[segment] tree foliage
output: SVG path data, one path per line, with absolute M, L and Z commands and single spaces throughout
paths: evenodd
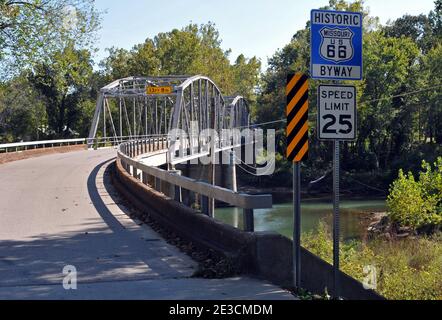
M 25 67 L 31 67 L 35 64 L 46 60 L 48 55 L 54 52 L 63 50 L 68 44 L 73 44 L 78 48 L 92 48 L 95 31 L 99 28 L 100 20 L 100 15 L 94 8 L 94 1 L 90 0 L 26 0 L 22 1 L 8 0 L 0 0 L 0 66 L 3 72 L 1 76 L 8 78 L 17 74 L 16 70 L 20 70 Z
M 17 140 L 37 140 L 44 136 L 43 132 L 47 124 L 45 106 L 41 99 L 40 95 L 30 83 L 25 75 L 20 75 L 6 85 L 0 85 L 0 135 L 4 142 L 13 142 Z
M 233 65 L 229 61 L 230 50 L 222 50 L 220 36 L 214 24 L 210 22 L 202 25 L 190 24 L 180 30 L 178 29 L 156 35 L 153 39 L 147 39 L 144 43 L 136 45 L 129 51 L 112 47 L 109 51 L 109 55 L 101 64 L 108 81 L 132 75 L 190 75 L 201 74 L 210 77 L 221 89 L 225 95 L 242 94 L 254 102 L 255 98 L 255 88 L 257 84 L 260 70 L 260 62 L 255 56 L 248 60 L 243 55 L 239 55 Z
M 422 170 L 417 181 L 411 171 L 407 174 L 400 170 L 398 179 L 394 181 L 391 187 L 387 202 L 389 213 L 391 220 L 405 226 L 411 227 L 415 229 L 430 225 L 436 226 L 442 224 L 442 157 L 439 157 L 433 167 L 424 161 L 422 164 Z
M 363 12 L 364 39 L 363 48 L 364 62 L 363 81 L 354 82 L 350 81 L 345 82 L 357 86 L 358 97 L 358 131 L 356 143 L 343 143 L 343 170 L 354 175 L 370 172 L 379 178 L 374 180 L 378 188 L 386 189 L 401 167 L 407 170 L 419 170 L 418 165 L 422 159 L 433 161 L 440 150 L 442 127 L 441 77 L 442 73 L 441 30 L 442 0 L 435 1 L 435 9 L 427 15 L 412 16 L 406 15 L 382 27 L 377 17 L 371 17 L 363 1 L 355 1 L 331 0 L 325 9 Z M 284 90 L 287 74 L 291 72 L 309 72 L 310 54 L 310 21 L 305 28 L 296 32 L 290 42 L 270 58 L 267 71 L 262 75 L 262 88 L 258 100 L 259 109 L 256 110 L 256 121 L 260 124 L 285 118 L 285 97 Z M 317 141 L 316 130 L 316 92 L 319 81 L 310 81 L 310 141 L 309 158 L 303 175 L 306 182 L 316 179 L 330 169 L 331 161 L 331 144 Z M 286 147 L 284 122 L 280 124 L 278 135 L 278 151 L 283 155 Z M 274 181 L 278 185 L 284 181 Z
M 68 46 L 63 51 L 55 52 L 48 62 L 39 64 L 34 67 L 34 71 L 29 74 L 29 78 L 30 82 L 41 95 L 45 102 L 49 128 L 52 132 L 50 134 L 60 137 L 69 135 L 75 132 L 76 126 L 75 124 L 79 121 L 82 114 L 81 110 L 82 100 L 89 98 L 87 94 L 89 89 L 89 82 L 92 75 L 92 63 L 89 50 L 77 50 L 72 46 Z

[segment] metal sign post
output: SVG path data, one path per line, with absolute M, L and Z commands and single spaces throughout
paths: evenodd
M 293 203 L 294 207 L 293 244 L 293 274 L 294 286 L 299 289 L 301 286 L 301 248 L 300 244 L 301 232 L 301 198 L 300 194 L 301 180 L 301 170 L 300 163 L 307 159 L 309 145 L 308 138 L 308 106 L 309 86 L 308 77 L 303 74 L 290 74 L 287 79 L 286 95 L 287 97 L 287 159 L 293 162 Z
M 332 85 L 320 85 L 318 88 L 318 136 L 320 140 L 332 140 L 334 145 L 333 160 L 333 255 L 334 277 L 334 296 L 340 298 L 340 284 L 339 273 L 340 265 L 339 261 L 340 227 L 339 198 L 340 190 L 339 186 L 340 176 L 340 141 L 353 141 L 356 137 L 357 120 L 356 97 L 356 89 L 354 86 Z
M 300 162 L 294 162 L 293 165 L 293 195 L 294 215 L 293 238 L 293 261 L 294 267 L 293 271 L 294 275 L 294 284 L 296 288 L 301 288 L 301 245 L 300 241 L 301 237 L 301 208 L 300 185 L 301 174 Z
M 335 297 L 340 298 L 340 280 L 339 273 L 340 265 L 339 261 L 340 243 L 340 218 L 339 209 L 340 177 L 340 140 L 334 140 L 334 145 L 333 168 L 334 173 L 333 176 L 333 250 L 334 284 L 334 293 Z
M 340 141 L 354 141 L 356 137 L 357 122 L 356 103 L 356 87 L 339 85 L 340 80 L 362 80 L 363 61 L 362 56 L 363 18 L 362 13 L 324 10 L 311 10 L 311 65 L 310 70 L 311 78 L 318 79 L 335 80 L 333 85 L 320 85 L 318 89 L 318 140 L 332 140 L 334 145 L 333 160 L 333 253 L 334 279 L 334 296 L 340 299 L 339 247 L 340 231 L 339 197 L 340 161 Z

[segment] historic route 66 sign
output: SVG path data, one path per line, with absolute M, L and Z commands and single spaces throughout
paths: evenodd
M 312 10 L 311 15 L 311 78 L 318 79 L 347 80 L 362 80 L 362 13 L 336 11 Z
M 320 49 L 320 54 L 323 59 L 335 62 L 336 63 L 347 61 L 352 59 L 354 55 L 354 50 L 352 42 L 354 35 L 352 31 L 348 28 L 344 29 L 332 28 L 326 27 L 321 30 L 322 41 Z

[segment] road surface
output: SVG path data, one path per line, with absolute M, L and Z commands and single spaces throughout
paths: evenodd
M 0 299 L 230 299 L 294 299 L 290 294 L 268 283 L 247 277 L 215 280 L 191 278 L 198 264 L 174 247 L 166 243 L 160 236 L 147 226 L 126 216 L 127 209 L 122 205 L 104 173 L 106 167 L 117 153 L 113 148 L 95 151 L 81 151 L 64 154 L 56 154 L 23 160 L 0 165 Z M 65 290 L 63 283 L 73 285 L 62 271 L 66 267 L 76 269 L 77 289 Z

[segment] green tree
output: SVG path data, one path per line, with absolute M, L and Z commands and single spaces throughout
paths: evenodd
M 431 50 L 428 53 L 423 59 L 422 66 L 422 72 L 424 79 L 423 83 L 427 87 L 432 89 L 425 92 L 425 103 L 422 108 L 424 111 L 422 115 L 422 127 L 424 127 L 425 133 L 425 141 L 429 140 L 430 143 L 442 144 L 442 98 L 441 94 L 442 80 L 442 44 L 439 44 Z
M 422 170 L 419 175 L 419 179 L 417 181 L 411 172 L 407 174 L 400 170 L 398 179 L 394 181 L 391 187 L 387 202 L 390 218 L 401 225 L 411 227 L 415 229 L 430 225 L 439 226 L 442 222 L 442 157 L 439 157 L 433 166 L 423 161 L 422 166 Z
M 41 100 L 39 94 L 28 81 L 25 75 L 21 75 L 0 86 L 0 141 L 6 143 L 18 140 L 37 140 L 45 137 L 45 132 L 47 125 L 47 117 L 45 107 Z
M 242 95 L 252 104 L 256 103 L 256 87 L 259 83 L 259 76 L 261 65 L 260 61 L 255 57 L 250 59 L 246 59 L 244 55 L 240 54 L 232 67 L 233 69 L 235 89 L 235 94 Z
M 36 65 L 33 71 L 29 76 L 29 80 L 45 99 L 49 129 L 52 130 L 54 135 L 58 137 L 67 136 L 74 134 L 75 125 L 82 113 L 79 109 L 84 99 L 89 98 L 87 95 L 90 89 L 89 85 L 89 81 L 92 75 L 92 64 L 90 52 L 87 50 L 76 50 L 72 45 L 61 51 L 55 52 L 50 59 L 50 63 L 43 63 Z
M 428 52 L 433 45 L 433 27 L 430 20 L 428 16 L 424 14 L 421 14 L 417 16 L 405 15 L 399 18 L 385 27 L 384 26 L 385 36 L 399 38 L 403 36 L 411 39 L 418 45 L 422 52 Z
M 107 49 L 108 53 L 109 53 L 107 57 L 100 62 L 100 67 L 103 72 L 105 80 L 108 83 L 114 80 L 123 78 L 129 76 L 128 71 L 130 67 L 129 62 L 132 57 L 131 53 L 124 49 L 112 47 L 112 48 Z
M 413 140 L 413 131 L 415 127 L 415 108 L 405 100 L 391 98 L 416 89 L 411 80 L 417 73 L 417 64 L 419 56 L 419 51 L 416 44 L 409 38 L 387 38 L 381 31 L 366 34 L 364 44 L 364 91 L 362 99 L 369 102 L 360 105 L 359 112 L 359 132 L 357 144 L 360 155 L 371 151 L 376 157 L 376 166 L 385 169 L 392 155 L 396 155 L 409 149 Z
M 231 65 L 229 59 L 230 50 L 222 50 L 220 36 L 214 24 L 210 22 L 202 25 L 190 24 L 181 29 L 174 29 L 170 32 L 160 33 L 152 39 L 147 39 L 144 43 L 136 45 L 129 51 L 123 49 L 113 48 L 109 49 L 109 56 L 102 61 L 100 65 L 108 82 L 129 76 L 182 75 L 194 75 L 199 74 L 208 76 L 218 85 L 223 93 L 227 95 L 236 94 L 242 94 L 253 102 L 255 98 L 255 88 L 258 84 L 260 68 L 260 62 L 255 56 L 247 60 L 242 54 L 237 58 L 235 64 Z
M 94 33 L 99 27 L 100 14 L 95 10 L 93 1 L 87 0 L 26 0 L 22 1 L 6 0 L 0 0 L 0 65 L 2 69 L 2 77 L 10 77 L 23 68 L 46 60 L 52 52 L 60 51 L 70 43 L 74 43 L 77 48 L 91 48 L 95 39 Z

